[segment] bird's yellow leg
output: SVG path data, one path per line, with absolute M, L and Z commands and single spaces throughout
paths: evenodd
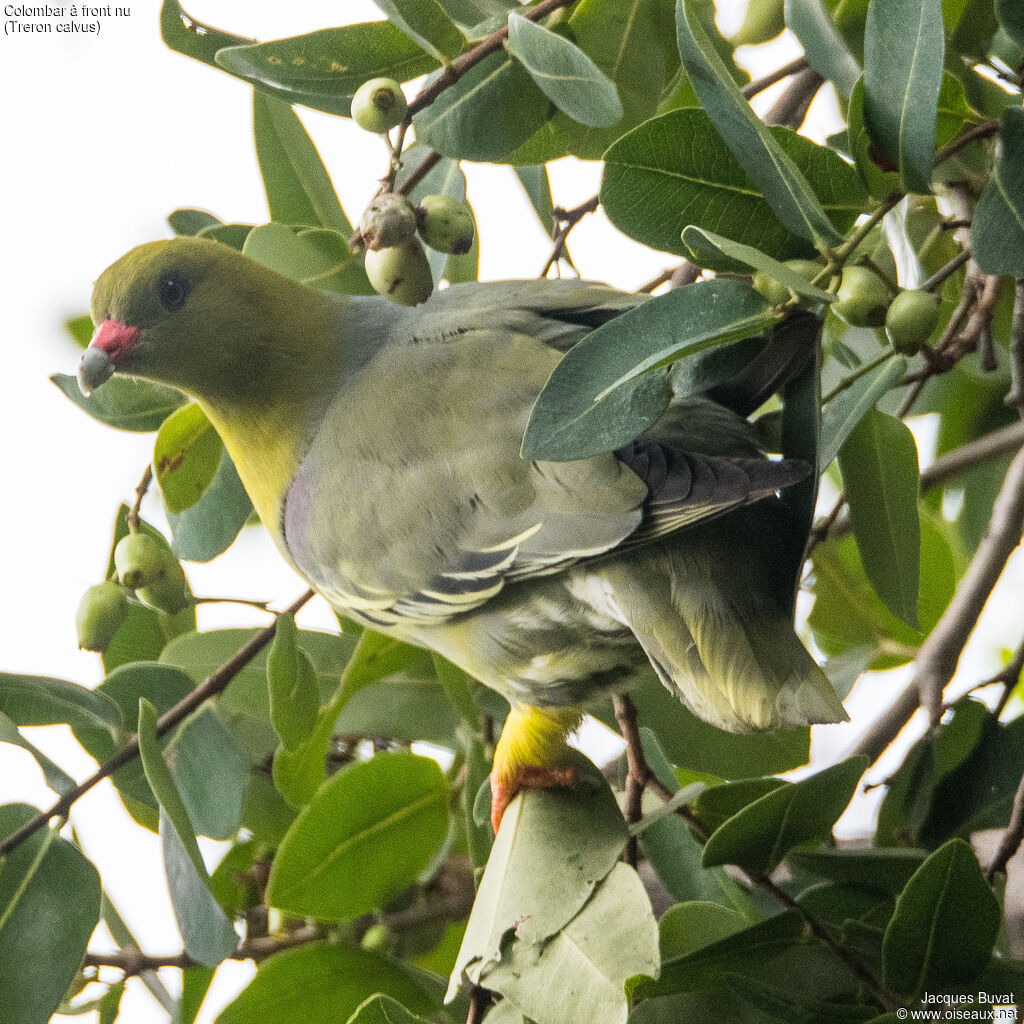
M 505 808 L 522 788 L 544 788 L 573 785 L 576 780 L 575 771 L 567 762 L 567 738 L 579 725 L 583 716 L 583 710 L 577 705 L 562 707 L 538 707 L 522 704 L 513 704 L 496 746 L 493 767 L 490 778 L 492 797 L 491 821 L 496 834 Z

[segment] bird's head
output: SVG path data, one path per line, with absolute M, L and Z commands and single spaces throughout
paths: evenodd
M 92 299 L 92 317 L 97 326 L 78 368 L 79 387 L 87 395 L 117 372 L 169 384 L 199 397 L 231 391 L 273 369 L 261 357 L 266 354 L 268 335 L 280 326 L 281 318 L 290 314 L 296 323 L 315 301 L 311 291 L 249 260 L 227 245 L 204 239 L 179 238 L 148 243 L 131 250 L 104 271 L 95 284 Z

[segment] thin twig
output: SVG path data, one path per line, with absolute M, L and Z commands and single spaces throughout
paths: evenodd
M 933 291 L 972 257 L 969 248 L 965 248 L 935 273 L 919 286 L 921 291 Z
M 223 691 L 232 680 L 273 638 L 276 628 L 276 617 L 274 622 L 263 628 L 225 663 L 184 698 L 159 717 L 157 724 L 157 736 L 162 735 L 181 722 L 205 702 Z M 93 775 L 67 792 L 46 811 L 40 813 L 0 842 L 0 856 L 7 854 L 54 818 L 66 816 L 72 805 L 99 782 L 139 756 L 138 736 L 132 736 L 117 754 L 102 764 Z M 287 613 L 295 614 L 313 595 L 313 590 L 307 590 L 287 608 Z
M 799 73 L 808 69 L 809 65 L 804 57 L 800 57 L 756 80 L 752 81 L 741 89 L 742 95 L 748 100 L 786 78 Z
M 942 692 L 954 673 L 961 654 L 984 606 L 997 582 L 1010 555 L 1020 542 L 1024 524 L 1024 449 L 1012 461 L 995 502 L 989 524 L 974 556 L 943 615 L 922 646 L 917 658 L 914 677 L 890 708 L 874 723 L 857 744 L 853 753 L 868 755 L 872 762 L 890 745 L 920 705 L 927 710 L 933 722 L 941 712 Z
M 988 882 L 992 883 L 996 874 L 1005 873 L 1008 862 L 1019 849 L 1024 838 L 1024 776 L 1021 777 L 1014 795 L 1010 817 L 1006 828 L 1001 838 L 995 854 L 986 873 Z
M 999 130 L 999 120 L 992 119 L 981 123 L 966 130 L 954 138 L 945 146 L 936 152 L 933 163 L 937 165 L 954 155 L 975 140 L 991 136 Z
M 1016 282 L 1015 289 L 1010 356 L 1011 387 L 1004 399 L 1004 403 L 1017 409 L 1019 416 L 1024 420 L 1024 278 Z
M 569 210 L 558 208 L 554 211 L 555 220 L 559 222 L 559 227 L 554 237 L 552 248 L 543 268 L 538 276 L 544 278 L 553 266 L 563 254 L 569 234 L 584 216 L 597 210 L 600 200 L 598 195 L 594 195 L 579 205 Z
M 423 159 L 415 169 L 396 191 L 402 194 L 408 195 L 442 159 L 442 155 L 432 150 Z
M 667 269 L 660 274 L 637 289 L 638 293 L 650 294 L 662 285 L 668 283 L 672 289 L 695 283 L 703 269 L 687 260 L 683 260 L 680 264 L 675 267 Z
M 769 125 L 781 125 L 797 128 L 803 123 L 810 106 L 825 80 L 823 76 L 813 68 L 807 67 L 795 75 L 792 82 L 777 101 L 763 117 L 764 122 Z
M 1003 686 L 1003 692 L 992 712 L 994 718 L 998 719 L 1014 691 L 1024 669 L 1024 640 L 1018 646 L 1010 661 L 998 672 L 980 685 L 985 686 L 999 684 Z
M 491 1005 L 489 993 L 485 988 L 473 985 L 470 994 L 470 1004 L 465 1024 L 481 1024 L 487 1011 Z
M 148 463 L 135 491 L 135 499 L 126 516 L 126 523 L 130 531 L 134 533 L 139 529 L 140 521 L 140 510 L 142 501 L 147 492 L 153 477 L 152 465 Z

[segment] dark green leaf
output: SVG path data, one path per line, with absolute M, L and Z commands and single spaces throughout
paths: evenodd
M 678 289 L 648 301 L 597 328 L 570 350 L 553 372 L 534 407 L 523 443 L 524 457 L 563 461 L 613 450 L 630 441 L 655 421 L 668 402 L 667 378 L 646 372 L 730 340 L 756 335 L 775 320 L 775 315 L 762 295 L 735 281 L 719 279 Z
M 670 111 L 639 126 L 608 148 L 601 190 L 602 205 L 610 219 L 625 233 L 656 249 L 688 257 L 689 251 L 680 238 L 687 225 L 700 227 L 771 254 L 778 261 L 814 252 L 807 242 L 777 219 L 753 178 L 727 146 L 704 111 L 696 108 Z M 839 231 L 848 228 L 863 207 L 864 193 L 855 171 L 828 147 L 818 146 L 785 127 L 766 129 L 775 146 L 812 182 L 829 217 Z M 737 269 L 735 264 L 720 258 L 712 264 L 714 269 Z
M 687 955 L 744 929 L 749 923 L 741 914 L 715 903 L 703 901 L 689 901 L 675 904 L 666 911 L 659 921 L 659 934 L 662 957 L 668 959 Z
M 448 830 L 447 796 L 444 776 L 435 761 L 410 754 L 388 754 L 349 767 L 333 776 L 300 814 L 279 848 L 272 869 L 266 896 L 270 904 L 294 914 L 312 914 L 323 920 L 341 920 L 371 911 L 414 880 L 435 854 Z
M 834 24 L 832 12 L 822 0 L 786 0 L 785 7 L 786 26 L 796 35 L 802 46 L 808 63 L 834 84 L 840 95 L 845 98 L 849 97 L 861 73 L 861 69 Z
M 217 473 L 223 452 L 223 443 L 201 407 L 194 402 L 169 415 L 159 430 L 155 443 L 153 462 L 156 477 L 169 512 L 179 514 L 196 504 Z
M 371 997 L 361 1004 L 349 1019 L 347 1024 L 429 1024 L 423 1018 L 413 1015 L 400 1003 L 389 996 L 377 994 Z
M 871 138 L 899 169 L 903 189 L 907 191 L 930 192 L 939 93 L 942 82 L 945 39 L 941 0 L 871 0 L 865 32 L 864 119 Z
M 100 728 L 115 736 L 124 730 L 121 715 L 116 704 L 98 690 L 92 690 L 64 680 L 48 677 L 0 673 L 0 710 L 18 726 L 34 726 L 69 723 L 73 728 L 83 727 Z
M 853 885 L 876 892 L 894 895 L 899 893 L 927 856 L 927 852 L 919 849 L 895 848 L 866 848 L 862 849 L 826 849 L 814 851 L 792 851 L 789 860 L 794 866 L 824 878 Z
M 1000 122 L 1000 148 L 989 179 L 977 203 L 972 228 L 972 250 L 979 267 L 984 273 L 1024 275 L 1024 108 L 1010 107 L 1003 112 Z
M 1015 0 L 995 0 L 995 9 L 1000 23 L 1005 31 L 1019 47 L 1024 48 L 1024 8 Z
M 402 83 L 436 68 L 438 63 L 400 30 L 389 22 L 381 21 L 326 29 L 304 35 L 263 43 L 239 39 L 221 44 L 216 50 L 216 65 L 288 103 L 299 103 L 334 114 L 349 116 L 351 97 L 363 82 L 374 77 L 390 77 Z
M 215 67 L 214 55 L 220 48 L 251 42 L 245 38 L 220 31 L 191 17 L 176 0 L 164 0 L 160 12 L 160 24 L 162 40 L 170 49 Z
M 522 143 L 548 119 L 551 104 L 521 65 L 502 51 L 494 54 L 475 66 L 454 85 L 442 92 L 435 101 L 415 115 L 413 121 L 417 140 L 446 156 L 481 161 L 500 160 Z
M 373 0 L 387 16 L 388 20 L 417 42 L 424 50 L 443 62 L 458 57 L 465 44 L 465 39 L 453 23 L 438 0 Z
M 907 368 L 907 360 L 900 356 L 894 356 L 858 378 L 855 382 L 822 405 L 821 416 L 821 440 L 819 456 L 819 471 L 824 473 L 835 459 L 848 436 L 877 401 L 901 380 Z
M 708 866 L 731 863 L 756 873 L 771 871 L 778 865 L 791 847 L 805 842 L 830 837 L 832 827 L 851 799 L 866 765 L 865 758 L 852 758 L 800 781 L 779 787 L 748 805 L 716 829 L 705 844 L 703 862 Z
M 516 13 L 510 13 L 508 21 L 509 31 L 505 47 L 526 69 L 538 87 L 561 110 L 574 120 L 589 127 L 607 127 L 622 119 L 623 110 L 614 84 L 584 52 L 567 39 Z
M 312 141 L 294 110 L 288 104 L 255 90 L 253 97 L 254 130 L 256 150 L 272 220 L 281 223 L 329 228 L 348 238 L 353 229 L 342 209 L 323 163 Z
M 29 752 L 38 764 L 44 775 L 47 785 L 59 795 L 63 796 L 76 786 L 76 781 L 22 735 L 13 721 L 5 714 L 0 711 L 0 742 L 16 745 Z
M 920 586 L 920 556 L 921 534 L 917 503 L 919 484 L 917 447 L 912 434 L 902 421 L 873 409 L 867 412 L 844 442 L 838 457 L 855 536 L 867 577 L 878 595 L 893 614 L 914 628 L 918 628 L 918 598 Z
M 553 203 L 549 179 L 546 166 L 542 164 L 529 166 L 516 166 L 514 170 L 536 213 L 544 230 L 549 236 L 553 236 L 555 230 L 554 225 Z
M 73 375 L 53 374 L 50 378 L 71 401 L 96 419 L 116 429 L 138 432 L 156 431 L 168 415 L 185 403 L 186 399 L 180 392 L 162 385 L 115 376 L 87 397 L 82 394 Z
M 771 1016 L 773 1020 L 785 1021 L 789 1024 L 816 1024 L 820 1021 L 843 1022 L 866 1022 L 875 1015 L 877 1007 L 862 1004 L 836 1003 L 827 1002 L 770 982 L 765 978 L 737 975 L 730 979 L 730 986 L 753 1007 Z
M 242 251 L 246 256 L 301 283 L 314 288 L 354 294 L 366 294 L 371 291 L 361 264 L 348 249 L 346 238 L 331 230 L 314 228 L 295 232 L 284 224 L 272 223 L 255 228 L 247 235 Z
M 300 1020 L 305 1024 L 335 1024 L 345 1020 L 371 996 L 378 993 L 391 996 L 417 1014 L 430 1014 L 438 1008 L 440 1001 L 438 988 L 432 977 L 380 954 L 346 944 L 319 942 L 276 954 L 261 964 L 254 979 L 217 1018 L 218 1024 L 266 1024 L 279 1021 Z
M 167 878 L 176 917 L 186 950 L 193 957 L 208 967 L 215 967 L 236 948 L 238 940 L 230 921 L 216 902 L 211 892 L 209 879 L 186 808 L 161 751 L 156 731 L 157 711 L 144 697 L 139 704 L 139 749 L 145 776 L 160 804 L 160 828 Z
M 275 633 L 267 661 L 267 673 L 270 711 L 275 730 L 287 748 L 294 749 L 312 732 L 318 716 L 320 700 L 319 685 L 312 662 L 298 647 L 294 619 L 289 613 L 277 616 Z
M 828 217 L 803 173 L 754 113 L 729 74 L 720 56 L 715 52 L 695 10 L 697 5 L 691 0 L 677 0 L 677 41 L 682 62 L 701 104 L 725 142 L 780 220 L 792 233 L 813 243 L 820 251 L 837 243 L 841 237 Z
M 1001 913 L 998 900 L 987 883 L 971 847 L 962 839 L 953 839 L 932 854 L 913 875 L 897 899 L 896 910 L 886 930 L 883 948 L 883 982 L 888 988 L 916 1000 L 926 991 L 938 991 L 952 984 L 971 982 L 989 960 L 1000 924 Z
M 489 820 L 489 811 L 482 821 L 477 822 L 474 805 L 476 794 L 486 787 L 489 792 L 489 776 L 490 764 L 486 756 L 482 742 L 476 735 L 468 735 L 465 741 L 466 778 L 461 796 L 461 804 L 465 822 L 467 844 L 474 868 L 483 868 L 487 861 L 492 847 L 493 837 Z
M 709 249 L 754 269 L 764 271 L 798 295 L 829 304 L 837 298 L 834 294 L 812 284 L 809 280 L 786 265 L 751 246 L 736 242 L 705 229 L 689 225 L 682 233 L 683 242 L 690 250 L 697 265 L 704 266 L 701 257 Z
M 207 562 L 221 554 L 233 543 L 252 513 L 252 505 L 229 454 L 223 449 L 216 474 L 195 504 L 178 514 L 169 511 L 167 516 L 173 539 L 172 550 L 178 558 L 192 561 Z
M 40 830 L 5 857 L 0 865 L 0 973 L 2 992 L 0 1019 L 5 1024 L 48 1024 L 84 961 L 87 944 L 100 916 L 101 889 L 98 872 L 72 844 L 60 838 L 54 830 Z M 7 837 L 36 815 L 36 809 L 23 804 L 10 804 L 0 808 L 0 837 Z
M 892 161 L 874 141 L 867 128 L 865 116 L 865 90 L 863 76 L 856 85 L 850 98 L 847 112 L 848 136 L 852 155 L 858 170 L 871 195 L 877 199 L 884 199 L 902 187 L 896 163 Z
M 222 226 L 222 222 L 215 215 L 203 210 L 188 208 L 174 210 L 167 218 L 168 224 L 177 236 L 195 236 L 205 229 L 217 226 Z
M 694 803 L 693 811 L 709 832 L 715 831 L 731 818 L 756 800 L 787 785 L 785 780 L 769 777 L 738 780 L 724 785 L 712 786 L 702 792 Z
M 240 223 L 214 225 L 203 229 L 199 232 L 198 237 L 214 240 L 230 246 L 238 251 L 242 251 L 246 238 L 255 225 Z

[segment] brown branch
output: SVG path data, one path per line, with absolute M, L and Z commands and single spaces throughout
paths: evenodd
M 471 989 L 470 996 L 470 1004 L 465 1024 L 481 1024 L 487 1011 L 491 1004 L 490 994 L 487 990 L 479 986 L 474 985 Z
M 276 628 L 276 617 L 274 622 L 263 628 L 225 663 L 184 698 L 159 717 L 157 724 L 157 736 L 162 735 L 181 722 L 205 702 L 223 691 L 231 681 L 273 638 Z M 118 753 L 101 765 L 93 775 L 67 792 L 46 811 L 40 813 L 0 843 L 0 856 L 7 854 L 54 818 L 66 816 L 73 804 L 98 783 L 139 756 L 138 736 L 132 736 Z M 308 590 L 288 607 L 287 612 L 294 615 L 313 595 L 313 590 Z
M 1012 694 L 1024 670 L 1024 641 L 1022 641 L 1006 666 L 993 676 L 983 682 L 981 686 L 1000 684 L 1004 687 L 1003 692 L 992 713 L 994 717 L 998 719 Z
M 408 195 L 442 159 L 442 155 L 432 150 L 424 158 L 416 168 L 396 191 L 402 194 Z
M 743 96 L 748 100 L 786 78 L 804 71 L 808 69 L 809 65 L 804 57 L 800 57 L 756 80 L 750 82 L 740 90 Z
M 1004 403 L 1017 409 L 1019 416 L 1024 420 L 1024 278 L 1016 281 L 1015 290 L 1010 355 L 1011 388 L 1004 399 Z
M 996 874 L 1005 873 L 1008 862 L 1019 849 L 1024 838 L 1024 777 L 1023 775 L 1014 794 L 1010 818 L 986 874 L 988 882 L 992 883 Z
M 991 119 L 974 126 L 966 130 L 952 140 L 945 146 L 936 152 L 933 163 L 937 165 L 954 155 L 972 142 L 978 139 L 989 137 L 997 132 L 999 128 L 999 120 Z
M 662 285 L 668 283 L 671 289 L 682 287 L 694 283 L 702 272 L 702 268 L 687 260 L 683 261 L 675 267 L 667 269 L 653 279 L 638 288 L 636 292 L 650 294 Z
M 569 234 L 585 215 L 595 212 L 599 204 L 600 200 L 598 195 L 594 195 L 576 207 L 569 210 L 556 208 L 554 212 L 555 219 L 559 222 L 559 227 L 554 237 L 551 251 L 543 268 L 538 276 L 542 278 L 546 276 L 552 267 L 564 253 Z
M 126 524 L 131 532 L 136 532 L 139 528 L 141 503 L 151 483 L 153 476 L 152 464 L 148 464 L 135 490 L 135 499 L 133 504 L 126 515 Z
M 1010 555 L 1020 542 L 1024 526 L 1024 449 L 1013 459 L 995 502 L 989 524 L 974 556 L 942 617 L 923 644 L 917 657 L 914 677 L 890 708 L 877 720 L 857 744 L 854 753 L 868 755 L 872 762 L 890 745 L 919 706 L 925 707 L 933 722 L 941 712 L 942 692 L 952 677 L 964 647 Z
M 803 122 L 811 104 L 825 80 L 821 74 L 812 68 L 808 67 L 798 73 L 779 99 L 762 118 L 767 125 L 783 125 L 797 129 Z

